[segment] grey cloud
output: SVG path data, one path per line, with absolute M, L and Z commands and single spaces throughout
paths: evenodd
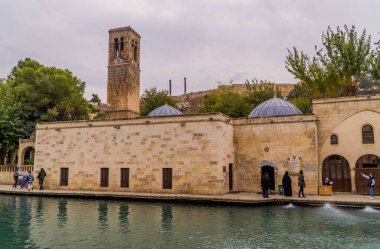
M 284 60 L 287 53 L 286 48 L 295 46 L 306 51 L 313 51 L 314 45 L 319 45 L 321 34 L 329 25 L 334 26 L 346 24 L 355 24 L 359 29 L 366 28 L 375 38 L 379 38 L 378 17 L 380 2 L 375 0 L 356 1 L 352 0 L 324 0 L 320 1 L 302 0 L 274 0 L 258 1 L 242 0 L 178 1 L 142 0 L 114 1 L 68 0 L 10 1 L 0 0 L 0 31 L 0 77 L 5 77 L 18 60 L 27 57 L 31 57 L 45 64 L 69 69 L 87 83 L 86 97 L 94 92 L 98 93 L 104 102 L 106 98 L 107 52 L 108 29 L 130 25 L 142 36 L 141 51 L 141 90 L 154 86 L 167 89 L 169 79 L 173 80 L 173 94 L 180 94 L 183 90 L 183 77 L 187 77 L 190 91 L 204 90 L 216 87 L 218 81 L 228 82 L 232 80 L 241 83 L 247 78 L 255 77 L 278 82 L 296 82 L 284 67 Z

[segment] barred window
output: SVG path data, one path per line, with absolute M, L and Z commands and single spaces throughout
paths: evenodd
M 68 185 L 69 169 L 67 168 L 61 168 L 60 171 L 60 186 L 68 186 Z
M 163 168 L 163 189 L 172 189 L 172 168 Z
M 109 177 L 109 168 L 101 168 L 101 178 L 100 187 L 108 187 Z
M 121 168 L 121 188 L 129 188 L 129 168 Z

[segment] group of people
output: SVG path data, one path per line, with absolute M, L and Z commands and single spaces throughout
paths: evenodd
M 282 179 L 282 184 L 283 188 L 284 196 L 292 196 L 292 180 L 290 176 L 289 175 L 288 171 L 286 171 Z M 269 198 L 269 192 L 271 183 L 267 172 L 264 172 L 264 174 L 261 180 L 262 193 L 264 198 Z M 371 173 L 368 175 L 361 173 L 362 176 L 367 179 L 369 188 L 370 198 L 372 200 L 374 199 L 374 195 L 375 179 L 374 175 Z M 304 175 L 302 169 L 299 173 L 298 180 L 298 184 L 299 188 L 298 197 L 305 197 L 304 193 L 305 183 Z M 322 184 L 327 186 L 332 185 L 332 183 L 329 178 L 325 178 Z
M 24 171 L 22 175 L 20 175 L 19 169 L 17 166 L 13 175 L 14 181 L 12 188 L 17 189 L 17 185 L 20 185 L 21 189 L 25 188 L 29 191 L 33 190 L 33 187 L 34 177 L 31 171 L 27 172 L 28 171 Z M 37 179 L 39 183 L 39 189 L 42 190 L 43 190 L 43 185 L 46 174 L 45 170 L 42 167 L 37 176 Z M 22 177 L 22 178 L 19 184 L 19 178 Z
M 290 176 L 289 175 L 288 171 L 286 171 L 282 179 L 282 184 L 284 192 L 284 196 L 292 196 L 292 180 Z M 264 198 L 269 198 L 270 180 L 270 179 L 267 172 L 264 172 L 264 175 L 261 180 L 262 193 Z M 299 188 L 298 197 L 305 197 L 304 193 L 305 183 L 304 175 L 302 169 L 299 173 L 298 180 L 298 184 Z

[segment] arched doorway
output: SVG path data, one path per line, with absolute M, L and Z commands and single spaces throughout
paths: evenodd
M 27 147 L 26 149 L 25 147 L 22 157 L 22 164 L 25 165 L 33 165 L 34 163 L 34 155 L 35 151 L 33 147 Z
M 274 171 L 274 167 L 267 165 L 261 167 L 261 177 L 263 177 L 265 172 L 267 172 L 270 179 L 270 190 L 275 190 L 275 182 Z
M 367 179 L 361 176 L 361 173 L 368 175 L 371 173 L 376 177 L 380 176 L 380 157 L 377 156 L 372 154 L 368 154 L 361 156 L 357 161 L 355 167 L 355 171 L 356 189 L 357 193 L 362 194 L 368 194 L 369 192 L 368 184 Z M 380 187 L 375 185 L 374 189 L 376 194 L 380 194 Z
M 323 161 L 322 175 L 322 179 L 329 178 L 333 183 L 332 190 L 338 192 L 351 192 L 351 177 L 349 165 L 348 161 L 343 157 L 339 155 L 332 155 L 328 157 Z

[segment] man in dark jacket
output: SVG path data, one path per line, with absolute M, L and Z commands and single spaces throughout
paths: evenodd
M 44 178 L 46 177 L 46 173 L 42 167 L 40 171 L 38 174 L 37 178 L 39 182 L 39 189 L 42 190 L 43 190 L 43 186 Z
M 19 170 L 17 167 L 16 169 L 13 176 L 14 180 L 14 183 L 13 188 L 17 189 L 17 184 L 19 176 Z
M 270 179 L 267 172 L 264 172 L 264 175 L 261 180 L 261 184 L 263 196 L 265 198 L 269 198 Z

